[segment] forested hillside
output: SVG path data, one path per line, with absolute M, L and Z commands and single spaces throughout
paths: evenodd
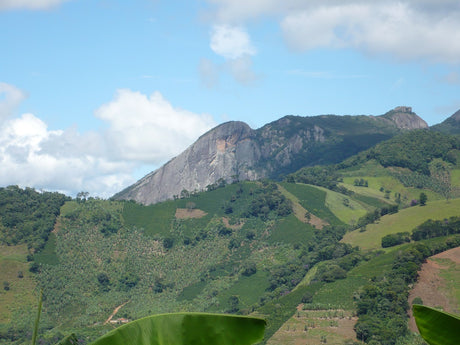
M 378 189 L 387 194 L 391 194 L 391 198 L 408 206 L 411 201 L 410 197 L 415 195 L 407 192 L 405 200 L 401 199 L 401 193 L 394 189 L 402 189 L 396 183 L 400 184 L 409 191 L 413 188 L 420 190 L 424 189 L 435 193 L 447 199 L 460 196 L 457 178 L 460 168 L 460 136 L 452 136 L 429 130 L 415 130 L 395 137 L 387 141 L 378 144 L 374 147 L 348 159 L 341 163 L 336 165 L 303 168 L 287 177 L 286 181 L 308 183 L 347 193 L 345 189 L 352 190 L 356 187 L 370 187 L 375 190 L 375 185 L 370 186 L 369 183 L 380 183 Z M 393 191 L 385 187 L 386 184 L 393 186 Z M 345 186 L 341 182 L 354 187 Z M 392 184 L 389 179 L 395 179 Z M 394 197 L 395 192 L 400 194 Z M 390 195 L 385 196 L 390 200 Z
M 25 243 L 32 252 L 41 250 L 44 246 L 60 212 L 60 208 L 66 200 L 71 199 L 59 193 L 44 192 L 40 193 L 31 188 L 27 188 L 23 189 L 16 186 L 10 186 L 5 188 L 0 188 L 0 244 L 15 245 Z

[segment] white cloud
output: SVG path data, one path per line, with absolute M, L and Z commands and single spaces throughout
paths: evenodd
M 242 27 L 223 25 L 217 25 L 212 28 L 210 47 L 215 53 L 229 59 L 235 59 L 245 55 L 256 55 L 256 50 L 251 44 L 249 35 L 247 33 Z
M 0 10 L 17 9 L 40 10 L 51 8 L 59 5 L 64 2 L 69 0 L 0 0 Z
M 178 154 L 194 141 L 201 134 L 213 127 L 215 123 L 210 115 L 193 113 L 186 110 L 173 107 L 159 92 L 155 92 L 149 97 L 138 92 L 123 89 L 117 91 L 114 100 L 100 107 L 96 112 L 97 117 L 108 122 L 108 127 L 106 134 L 106 138 L 112 151 L 111 155 L 119 158 L 157 164 Z
M 0 82 L 0 123 L 12 115 L 14 111 L 25 98 L 25 94 L 17 88 L 9 84 Z
M 322 6 L 295 14 L 287 15 L 280 24 L 287 42 L 295 50 L 305 50 L 317 48 L 353 48 L 374 54 L 381 54 L 394 56 L 404 60 L 409 59 L 427 58 L 435 61 L 460 62 L 460 11 L 442 15 L 441 17 L 422 12 L 409 4 L 400 2 L 396 3 L 387 2 L 383 4 L 353 3 L 345 5 Z
M 119 90 L 112 101 L 102 106 L 96 111 L 96 115 L 108 123 L 105 132 L 93 132 L 79 133 L 76 127 L 60 130 L 49 130 L 46 123 L 34 115 L 28 113 L 16 118 L 6 119 L 0 126 L 0 185 L 4 186 L 14 184 L 48 190 L 56 190 L 75 195 L 79 191 L 86 190 L 94 196 L 108 197 L 121 190 L 136 180 L 133 174 L 148 163 L 159 165 L 183 150 L 214 124 L 210 115 L 198 115 L 188 111 L 175 108 L 157 92 L 148 97 L 140 93 L 127 90 Z M 3 99 L 0 103 L 0 109 L 5 108 Z
M 115 193 L 134 180 L 130 173 L 133 163 L 110 161 L 106 158 L 95 155 L 86 147 L 69 145 L 68 131 L 49 131 L 46 124 L 32 114 L 24 114 L 20 117 L 7 121 L 0 128 L 0 163 L 2 167 L 0 171 L 0 185 L 4 186 L 14 184 L 48 190 L 57 190 L 71 195 L 81 190 L 89 191 L 94 195 L 108 197 Z M 81 140 L 85 142 L 85 136 L 79 135 Z M 69 142 L 78 143 L 71 138 Z M 69 148 L 69 152 L 64 151 Z
M 320 48 L 352 48 L 366 53 L 390 56 L 404 60 L 416 60 L 421 58 L 437 62 L 460 63 L 460 2 L 456 0 L 377 0 L 373 1 L 355 0 L 287 0 L 283 1 L 267 0 L 244 1 L 240 0 L 208 0 L 214 7 L 213 17 L 216 22 L 242 25 L 249 20 L 260 17 L 270 16 L 279 21 L 285 40 L 292 49 L 299 51 Z
M 257 79 L 256 75 L 252 68 L 253 63 L 251 57 L 256 54 L 256 49 L 252 44 L 249 35 L 241 26 L 215 25 L 211 31 L 211 38 L 210 47 L 216 54 L 225 58 L 225 63 L 218 65 L 207 59 L 203 59 L 200 63 L 199 70 L 202 80 L 206 86 L 211 87 L 216 85 L 219 78 L 219 74 L 225 70 L 229 72 L 236 81 L 242 84 L 249 84 Z

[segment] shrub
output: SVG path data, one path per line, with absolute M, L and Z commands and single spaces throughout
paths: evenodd
M 384 248 L 395 246 L 403 243 L 410 242 L 410 236 L 408 232 L 398 232 L 400 233 L 391 234 L 384 236 L 381 241 L 381 246 Z

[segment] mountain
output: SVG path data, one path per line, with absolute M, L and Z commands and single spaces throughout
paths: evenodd
M 291 173 L 305 166 L 336 163 L 393 136 L 402 131 L 429 127 L 426 122 L 416 115 L 410 107 L 398 107 L 380 116 L 349 116 L 325 115 L 309 117 L 287 116 L 254 130 L 242 122 L 228 122 L 218 126 L 205 134 L 181 154 L 113 197 L 117 200 L 132 200 L 147 205 L 185 195 L 190 192 L 203 190 L 221 181 L 252 180 L 263 178 L 277 179 L 286 174 Z
M 431 129 L 444 133 L 449 134 L 460 134 L 460 110 L 458 110 L 458 111 L 441 123 L 433 126 L 432 125 Z

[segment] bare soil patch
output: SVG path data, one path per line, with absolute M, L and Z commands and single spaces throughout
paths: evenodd
M 356 341 L 356 336 L 353 328 L 358 318 L 353 316 L 351 311 L 339 310 L 303 310 L 302 305 L 298 306 L 296 314 L 281 327 L 267 343 L 269 345 L 299 345 L 310 344 L 317 345 L 324 344 L 324 340 L 329 345 L 342 345 L 347 339 Z
M 456 265 L 460 265 L 460 247 L 457 247 L 428 258 L 426 263 L 422 265 L 422 267 L 419 273 L 419 278 L 409 295 L 409 303 L 412 304 L 412 300 L 416 297 L 420 297 L 422 300 L 424 305 L 435 307 L 441 307 L 444 311 L 452 313 L 458 313 L 459 307 L 452 295 L 447 292 L 445 280 L 440 276 L 440 272 L 448 268 L 448 266 L 443 265 L 435 261 L 435 259 L 448 259 Z M 418 332 L 411 310 L 409 312 L 410 319 L 409 324 L 410 331 Z
M 207 213 L 199 209 L 193 209 L 177 208 L 175 213 L 175 217 L 178 219 L 184 219 L 197 218 L 201 218 L 207 215 Z

